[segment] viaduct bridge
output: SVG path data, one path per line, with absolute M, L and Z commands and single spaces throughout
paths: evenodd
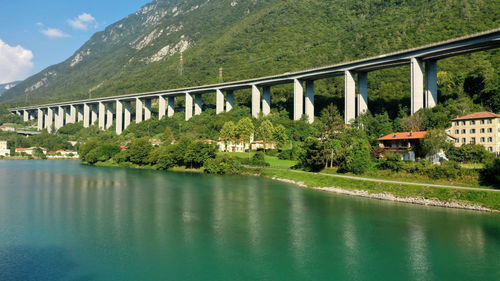
M 328 77 L 345 76 L 345 122 L 348 123 L 357 116 L 367 110 L 368 99 L 367 92 L 368 72 L 403 65 L 409 65 L 411 70 L 411 115 L 423 107 L 430 108 L 437 104 L 437 61 L 448 57 L 500 47 L 500 28 L 493 30 L 410 49 L 359 60 L 295 72 L 232 82 L 176 89 L 73 101 L 9 109 L 13 113 L 22 115 L 25 121 L 38 119 L 38 129 L 59 129 L 65 124 L 83 121 L 84 128 L 97 122 L 100 129 L 108 129 L 115 123 L 116 133 L 120 134 L 131 123 L 131 102 L 136 104 L 135 122 L 138 123 L 151 118 L 151 100 L 158 99 L 160 119 L 166 116 L 171 117 L 174 113 L 174 102 L 176 97 L 185 96 L 185 119 L 188 120 L 194 115 L 202 114 L 202 95 L 216 93 L 216 114 L 232 110 L 234 102 L 234 91 L 251 88 L 251 98 L 252 116 L 256 118 L 261 114 L 265 116 L 270 113 L 271 99 L 271 87 L 279 84 L 294 83 L 293 106 L 293 120 L 299 120 L 304 113 L 311 124 L 314 120 L 314 81 Z

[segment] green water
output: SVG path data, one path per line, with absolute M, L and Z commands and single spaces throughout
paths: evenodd
M 0 280 L 280 280 L 500 280 L 500 215 L 410 205 L 344 196 L 302 189 L 294 186 L 257 177 L 221 176 L 82 166 L 76 161 L 0 161 Z

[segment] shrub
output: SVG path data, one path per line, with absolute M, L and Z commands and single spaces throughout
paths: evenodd
M 149 156 L 152 150 L 153 150 L 153 146 L 152 146 L 147 138 L 140 138 L 132 141 L 128 147 L 127 152 L 128 150 L 129 158 L 130 162 L 140 165 L 144 165 L 149 163 Z
M 214 158 L 206 160 L 204 164 L 204 172 L 212 174 L 237 174 L 241 173 L 242 167 L 240 161 L 236 158 L 225 155 L 223 156 Z
M 322 145 L 316 138 L 308 137 L 302 145 L 303 151 L 300 156 L 299 161 L 300 166 L 306 170 L 316 172 L 321 170 L 324 166 L 323 149 Z
M 422 171 L 423 173 L 429 177 L 434 179 L 447 178 L 453 178 L 451 179 L 457 178 L 460 174 L 461 176 L 461 166 L 457 162 L 451 161 L 446 161 L 448 162 L 444 162 L 440 165 L 433 165 Z
M 184 158 L 187 167 L 188 166 L 194 168 L 198 168 L 202 167 L 205 161 L 211 158 L 215 158 L 217 149 L 215 145 L 210 145 L 202 141 L 198 140 L 191 143 L 188 145 Z
M 154 165 L 154 168 L 160 170 L 167 170 L 170 168 L 174 167 L 176 164 L 175 155 L 174 151 L 176 146 L 170 145 L 167 146 L 163 146 L 156 149 L 151 153 L 149 162 Z
M 500 158 L 497 158 L 492 161 L 486 164 L 484 169 L 481 172 L 481 181 L 487 184 L 490 184 L 495 186 L 495 188 L 500 188 Z
M 263 152 L 256 152 L 253 156 L 251 160 L 250 164 L 254 166 L 270 166 L 270 164 L 265 161 L 264 154 Z

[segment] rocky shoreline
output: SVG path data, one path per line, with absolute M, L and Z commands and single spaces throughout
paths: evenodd
M 440 207 L 462 209 L 486 212 L 499 212 L 499 211 L 490 209 L 479 205 L 468 204 L 454 201 L 447 202 L 434 199 L 428 199 L 420 197 L 409 197 L 403 198 L 394 196 L 393 194 L 387 193 L 370 193 L 364 190 L 348 190 L 336 187 L 309 187 L 303 182 L 294 181 L 294 180 L 280 178 L 276 177 L 272 177 L 271 179 L 279 181 L 296 185 L 300 187 L 329 192 L 354 196 L 383 200 L 405 203 L 416 204 L 420 205 Z

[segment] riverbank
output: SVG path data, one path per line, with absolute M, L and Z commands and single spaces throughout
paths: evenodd
M 387 183 L 332 177 L 315 173 L 309 173 L 298 171 L 267 168 L 260 171 L 260 175 L 271 179 L 289 183 L 305 188 L 354 196 L 383 200 L 440 207 L 464 209 L 480 211 L 496 212 L 500 212 L 500 192 L 485 190 L 468 190 L 431 186 L 416 186 L 408 184 L 401 184 Z

